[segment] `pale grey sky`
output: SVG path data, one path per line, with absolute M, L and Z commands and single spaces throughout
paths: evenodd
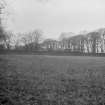
M 78 33 L 79 31 L 86 30 L 92 30 L 103 27 L 105 26 L 105 0 L 7 0 L 7 3 L 8 1 L 10 7 L 9 8 L 10 13 L 8 21 L 8 28 L 16 32 L 25 32 L 36 29 L 42 29 L 44 33 L 44 35 L 48 37 L 55 38 L 59 36 L 61 32 L 69 32 Z

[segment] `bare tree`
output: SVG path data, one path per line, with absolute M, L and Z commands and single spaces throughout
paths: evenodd
M 10 31 L 9 31 L 5 32 L 5 34 L 4 43 L 6 48 L 9 49 L 11 48 L 11 45 L 13 40 L 13 36 L 14 36 L 12 32 Z
M 105 29 L 102 33 L 102 37 L 101 44 L 101 53 L 105 52 Z
M 78 42 L 76 37 L 78 36 L 74 36 L 70 38 L 70 42 L 72 47 L 72 51 L 76 51 L 77 49 Z
M 40 46 L 39 45 L 42 38 L 42 31 L 40 30 L 36 30 L 32 32 L 32 37 L 33 35 L 35 49 L 39 49 Z
M 91 51 L 89 50 L 90 46 L 89 48 L 90 44 L 89 39 L 87 35 L 85 35 L 83 39 L 84 41 L 84 47 L 86 48 L 84 48 L 87 53 L 89 53 Z
M 6 5 L 6 4 L 4 0 L 0 0 L 0 39 L 3 40 L 5 36 L 4 33 L 2 22 L 3 10 L 5 9 Z
M 22 36 L 22 41 L 24 44 L 26 49 L 34 50 L 32 49 L 37 50 L 40 48 L 40 42 L 42 38 L 42 31 L 40 30 L 35 30 L 35 31 L 24 34 L 23 38 Z
M 90 36 L 91 45 L 92 49 L 91 47 L 92 50 L 92 53 L 96 53 L 97 43 L 97 42 L 100 38 L 100 36 L 99 32 L 91 32 L 87 34 L 89 35 L 87 36 Z

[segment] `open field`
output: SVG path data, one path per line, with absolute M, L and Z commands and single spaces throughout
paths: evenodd
M 0 92 L 4 94 L 4 98 L 6 93 L 6 98 L 14 105 L 104 105 L 105 103 L 105 59 L 104 57 L 100 57 L 72 56 L 56 56 L 36 55 L 0 55 L 0 66 L 1 76 L 3 79 L 0 83 L 5 85 L 1 85 L 1 89 L 4 89 Z

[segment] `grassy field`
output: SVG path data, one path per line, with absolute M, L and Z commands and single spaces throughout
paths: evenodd
M 0 55 L 0 68 L 1 78 L 2 78 L 0 83 L 2 91 L 1 92 L 1 97 L 5 97 L 1 99 L 1 103 L 10 103 L 10 105 L 62 105 L 104 105 L 105 103 L 105 57 L 100 57 L 70 56 L 56 56 L 36 55 Z

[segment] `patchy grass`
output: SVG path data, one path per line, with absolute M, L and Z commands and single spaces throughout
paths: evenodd
M 105 58 L 103 57 L 96 57 L 68 56 L 44 56 L 38 55 L 40 56 L 34 55 L 0 55 L 0 79 L 1 77 L 0 86 L 0 97 L 1 101 L 0 102 L 4 105 L 8 103 L 10 105 L 104 105 L 105 103 Z

